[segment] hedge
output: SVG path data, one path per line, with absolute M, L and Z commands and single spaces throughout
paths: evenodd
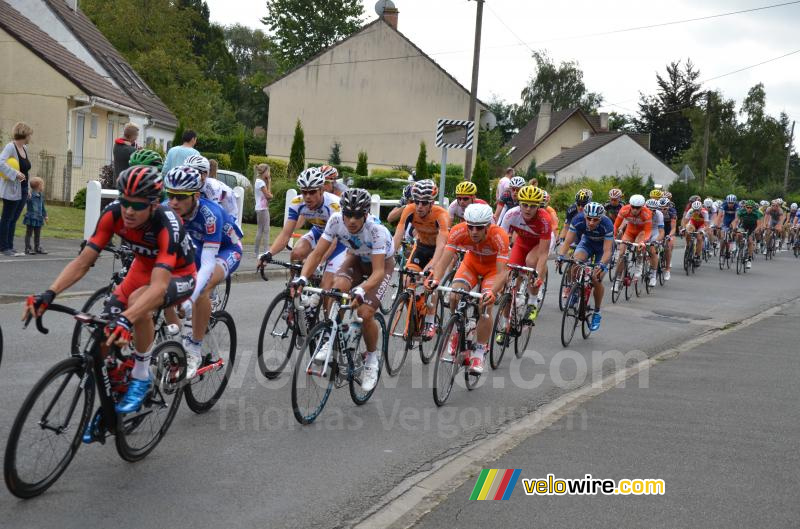
M 288 162 L 283 160 L 265 156 L 256 156 L 250 155 L 248 162 L 248 171 L 246 175 L 251 182 L 255 175 L 255 166 L 262 163 L 266 163 L 270 166 L 272 179 L 274 184 L 275 180 L 282 179 L 287 179 L 288 169 Z
M 446 175 L 459 176 L 463 178 L 464 174 L 464 170 L 462 165 L 457 164 L 447 164 L 446 169 Z M 428 167 L 429 178 L 438 177 L 441 173 L 441 163 L 429 162 Z
M 220 169 L 227 170 L 231 170 L 232 166 L 231 162 L 231 158 L 230 154 L 209 152 L 205 152 L 201 152 L 202 155 L 208 159 L 213 159 L 217 160 Z
M 195 147 L 199 152 L 227 153 L 233 153 L 236 140 L 236 133 L 229 136 L 211 136 L 199 135 L 197 143 Z M 246 135 L 244 141 L 245 155 L 263 156 L 266 151 L 266 137 L 255 137 Z
M 371 177 L 392 178 L 408 180 L 409 173 L 403 170 L 385 169 L 376 168 L 371 171 L 370 175 Z

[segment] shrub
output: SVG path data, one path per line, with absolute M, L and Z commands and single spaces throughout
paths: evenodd
M 489 170 L 489 165 L 487 161 L 482 158 L 478 158 L 473 175 L 473 181 L 477 187 L 477 197 L 485 200 L 489 203 L 493 203 L 492 196 L 490 193 Z
M 357 173 L 355 168 L 351 166 L 341 165 L 335 165 L 336 168 L 340 174 L 347 173 L 353 174 Z
M 242 222 L 252 224 L 257 223 L 255 208 L 255 202 L 254 187 L 251 186 L 245 189 L 243 208 Z
M 370 176 L 374 177 L 402 179 L 407 180 L 410 173 L 401 170 L 387 169 L 382 169 L 376 168 L 371 171 Z
M 416 180 L 420 180 L 427 179 L 429 176 L 428 165 L 426 161 L 427 159 L 426 145 L 423 140 L 420 144 L 420 149 L 416 166 Z
M 337 141 L 332 144 L 331 148 L 331 152 L 329 156 L 328 163 L 334 167 L 341 164 L 341 143 Z
M 237 171 L 243 171 L 247 169 L 247 161 L 244 144 L 244 138 L 245 134 L 242 128 L 237 135 L 235 144 L 231 158 L 231 166 Z
M 295 187 L 295 181 L 287 179 L 275 179 L 273 176 L 271 190 L 274 198 L 269 202 L 270 218 L 270 224 L 273 226 L 283 226 L 284 222 L 284 216 L 286 192 Z
M 288 180 L 288 164 L 285 160 L 264 156 L 256 156 L 250 155 L 248 162 L 248 168 L 245 175 L 252 181 L 255 174 L 255 166 L 261 163 L 266 163 L 270 166 L 272 179 L 274 184 L 276 180 Z
M 216 159 L 219 165 L 219 169 L 228 170 L 232 170 L 231 159 L 231 155 L 223 153 L 207 152 L 200 153 L 205 157 L 209 159 Z
M 300 119 L 297 120 L 290 154 L 290 158 L 288 166 L 288 176 L 293 179 L 297 177 L 301 171 L 305 168 L 305 155 L 304 134 Z
M 445 171 L 447 175 L 459 176 L 463 178 L 464 174 L 464 170 L 462 166 L 458 164 L 447 164 Z M 428 178 L 438 177 L 441 173 L 441 163 L 429 162 L 428 165 Z M 419 180 L 419 176 L 417 179 Z
M 72 207 L 79 209 L 85 210 L 86 206 L 86 199 L 87 189 L 88 188 L 84 187 L 77 192 L 74 197 L 72 201 Z
M 358 160 L 355 172 L 358 175 L 367 176 L 368 172 L 368 157 L 366 151 L 360 151 L 358 155 Z

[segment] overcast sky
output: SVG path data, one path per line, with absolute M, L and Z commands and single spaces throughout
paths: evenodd
M 700 70 L 702 79 L 708 79 L 800 49 L 800 3 L 753 12 L 661 27 L 599 36 L 585 36 L 590 34 L 714 15 L 776 4 L 781 0 L 715 0 L 687 1 L 618 0 L 603 2 L 584 0 L 549 2 L 538 0 L 485 0 L 478 96 L 486 102 L 494 93 L 508 102 L 520 102 L 520 92 L 534 71 L 531 49 L 546 49 L 556 61 L 576 60 L 584 72 L 587 89 L 603 94 L 605 102 L 601 110 L 636 113 L 639 92 L 655 93 L 655 72 L 662 72 L 669 61 L 691 58 Z M 476 2 L 464 0 L 394 0 L 399 12 L 399 30 L 466 86 L 470 85 Z M 769 113 L 776 115 L 785 110 L 793 120 L 800 117 L 800 53 L 704 84 L 703 89 L 719 89 L 739 105 L 750 87 L 761 81 L 765 85 Z M 240 23 L 254 28 L 267 29 L 258 20 L 267 14 L 264 0 L 207 0 L 213 21 L 222 24 Z M 376 19 L 373 0 L 364 1 L 368 21 Z

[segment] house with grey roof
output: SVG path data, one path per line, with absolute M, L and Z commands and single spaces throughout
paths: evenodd
M 68 201 L 91 179 L 98 178 L 101 168 L 111 162 L 113 143 L 126 123 L 133 122 L 140 127 L 140 143 L 148 142 L 167 149 L 177 127 L 177 119 L 95 26 L 78 8 L 75 0 L 0 0 L 0 54 L 3 58 L 4 74 L 0 80 L 0 130 L 5 137 L 15 122 L 24 121 L 33 127 L 34 133 L 30 147 L 34 175 L 44 177 L 47 199 Z
M 511 139 L 508 145 L 511 164 L 518 172 L 525 172 L 533 160 L 539 172 L 545 173 L 550 180 L 560 184 L 585 177 L 599 179 L 604 176 L 624 176 L 638 174 L 643 180 L 652 177 L 655 183 L 666 185 L 677 179 L 678 175 L 649 150 L 650 144 L 650 135 L 608 131 L 608 114 L 590 115 L 579 108 L 553 111 L 550 103 L 542 103 L 540 112 Z

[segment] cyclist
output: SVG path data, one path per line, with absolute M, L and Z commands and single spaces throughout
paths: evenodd
M 662 274 L 665 281 L 670 281 L 671 272 L 671 260 L 674 243 L 673 236 L 676 232 L 677 216 L 677 212 L 673 204 L 665 194 L 658 201 L 658 207 L 664 218 L 665 261 L 666 267 Z
M 559 229 L 559 219 L 556 210 L 550 206 L 550 194 L 546 190 L 542 190 L 544 197 L 544 206 L 551 217 L 551 221 L 552 234 L 550 242 L 549 254 L 553 252 L 557 242 Z M 546 268 L 544 272 L 548 272 Z
M 688 247 L 692 233 L 697 232 L 700 236 L 699 244 L 696 245 L 694 258 L 696 267 L 700 265 L 702 248 L 705 242 L 706 229 L 709 225 L 709 217 L 708 212 L 700 201 L 697 200 L 691 204 L 690 208 L 685 214 L 682 221 L 682 227 L 685 233 L 686 242 Z
M 261 269 L 272 260 L 273 256 L 285 248 L 294 230 L 302 220 L 303 224 L 307 220 L 311 225 L 311 230 L 302 236 L 293 247 L 290 256 L 292 262 L 303 262 L 316 247 L 327 222 L 333 214 L 340 211 L 340 199 L 335 194 L 323 192 L 324 178 L 319 168 L 311 167 L 301 172 L 296 181 L 301 194 L 293 199 L 289 204 L 287 221 L 267 252 L 259 257 L 258 269 Z M 326 264 L 320 284 L 322 288 L 330 288 L 334 281 L 334 275 L 343 262 L 345 255 L 345 246 L 340 242 L 331 248 L 326 258 Z
M 357 314 L 363 320 L 362 329 L 366 353 L 361 386 L 364 391 L 371 391 L 377 383 L 379 366 L 378 347 L 379 330 L 374 319 L 375 312 L 380 306 L 381 300 L 389 285 L 395 264 L 392 238 L 387 228 L 369 214 L 372 196 L 365 190 L 351 187 L 341 195 L 341 211 L 333 213 L 328 220 L 316 247 L 306 260 L 300 276 L 293 281 L 295 296 L 308 282 L 308 278 L 319 264 L 335 240 L 347 247 L 345 257 L 336 273 L 334 288 L 351 293 L 352 305 L 357 308 Z M 324 356 L 314 361 L 324 361 Z
M 614 233 L 614 225 L 604 210 L 604 206 L 596 202 L 590 202 L 585 207 L 583 212 L 577 214 L 570 224 L 566 238 L 559 251 L 558 261 L 562 260 L 573 242 L 578 241 L 578 245 L 575 250 L 573 256 L 577 261 L 586 262 L 590 261 L 599 266 L 592 278 L 594 292 L 595 310 L 590 326 L 591 330 L 595 331 L 599 329 L 601 320 L 601 305 L 604 294 L 603 277 L 608 270 L 613 251 Z
M 24 314 L 32 316 L 40 316 L 59 294 L 83 278 L 116 233 L 135 253 L 134 261 L 125 277 L 108 300 L 103 310 L 103 317 L 110 320 L 105 329 L 108 345 L 115 344 L 121 347 L 134 342 L 134 365 L 126 394 L 116 405 L 118 413 L 132 413 L 138 411 L 152 387 L 150 375 L 150 358 L 154 335 L 153 312 L 160 307 L 172 305 L 188 298 L 195 284 L 194 248 L 179 218 L 167 207 L 159 204 L 164 183 L 156 167 L 133 166 L 123 171 L 117 179 L 117 187 L 120 193 L 119 199 L 105 208 L 92 235 L 78 257 L 69 263 L 45 292 L 28 298 Z M 84 436 L 84 442 L 94 442 L 99 426 L 98 422 L 92 422 Z
M 693 203 L 697 201 L 701 201 L 701 197 L 698 195 L 693 195 L 691 196 L 690 196 L 689 200 L 684 209 L 683 215 L 684 213 L 684 215 L 692 209 L 692 207 Z
M 570 224 L 575 215 L 584 210 L 585 205 L 592 201 L 593 195 L 591 190 L 582 187 L 575 195 L 575 202 L 569 206 L 565 213 L 565 221 L 563 226 L 559 235 L 559 245 L 565 238 Z
M 622 199 L 623 193 L 619 188 L 612 188 L 608 193 L 609 201 L 604 206 L 605 213 L 613 222 L 621 208 L 626 204 Z
M 483 373 L 483 362 L 492 328 L 492 308 L 497 296 L 503 290 L 508 274 L 507 265 L 509 257 L 509 235 L 501 227 L 493 223 L 493 213 L 491 207 L 485 204 L 473 204 L 465 209 L 465 221 L 453 227 L 449 235 L 445 252 L 434 268 L 433 276 L 426 281 L 427 288 L 435 289 L 460 248 L 467 250 L 466 254 L 455 275 L 452 284 L 453 288 L 461 288 L 470 290 L 479 285 L 482 293 L 481 307 L 482 314 L 477 323 L 477 343 L 470 360 L 469 371 L 478 374 Z M 456 295 L 451 295 L 450 302 L 451 310 L 455 310 L 458 299 Z
M 472 182 L 469 181 L 459 182 L 455 189 L 456 200 L 449 205 L 448 212 L 450 219 L 451 225 L 457 224 L 463 221 L 464 212 L 465 208 L 474 203 L 481 204 L 486 204 L 486 201 L 476 198 L 477 190 L 477 186 Z
M 194 378 L 202 362 L 202 346 L 211 314 L 211 306 L 210 293 L 239 267 L 242 255 L 241 239 L 243 235 L 234 218 L 226 213 L 218 204 L 200 197 L 200 192 L 203 187 L 202 178 L 198 171 L 187 166 L 179 166 L 170 170 L 164 177 L 164 185 L 167 191 L 167 205 L 183 220 L 185 229 L 191 238 L 196 250 L 195 263 L 197 270 L 197 280 L 189 302 L 183 303 L 187 318 L 192 322 L 192 333 L 184 337 L 183 344 L 187 354 L 187 379 Z
M 780 242 L 783 232 L 783 222 L 785 214 L 781 206 L 781 199 L 774 199 L 771 203 L 765 210 L 765 219 L 764 226 L 774 230 L 774 234 Z M 767 231 L 766 233 L 765 242 L 768 247 L 773 236 L 772 231 Z
M 347 186 L 339 181 L 339 172 L 335 167 L 328 165 L 321 165 L 319 168 L 323 176 L 325 183 L 323 187 L 324 192 L 335 194 L 337 196 L 341 197 L 342 193 L 347 190 Z
M 729 233 L 732 222 L 735 220 L 739 208 L 738 199 L 735 194 L 729 194 L 721 204 L 718 211 L 714 224 L 720 227 L 724 236 Z M 734 251 L 737 246 L 733 246 Z
M 518 191 L 519 206 L 513 208 L 506 213 L 500 226 L 510 237 L 515 236 L 509 260 L 511 264 L 533 268 L 537 270 L 538 278 L 534 283 L 528 285 L 531 295 L 537 297 L 537 304 L 532 304 L 526 317 L 532 322 L 536 321 L 539 297 L 547 268 L 547 260 L 550 249 L 550 240 L 553 236 L 551 224 L 552 219 L 547 210 L 542 207 L 544 203 L 544 192 L 539 187 L 525 186 Z M 504 337 L 498 335 L 497 340 L 502 343 Z
M 395 232 L 393 243 L 395 248 L 399 248 L 406 233 L 412 228 L 416 236 L 415 243 L 410 252 L 406 261 L 406 269 L 413 271 L 423 273 L 431 269 L 441 256 L 447 243 L 450 226 L 448 212 L 443 207 L 433 204 L 438 192 L 438 186 L 430 179 L 416 182 L 412 189 L 413 202 L 405 206 Z M 423 339 L 428 340 L 434 337 L 436 332 L 434 310 L 425 316 L 425 326 L 423 330 Z M 431 302 L 435 307 L 437 300 L 436 293 L 433 293 Z M 408 277 L 408 284 L 413 285 L 412 281 Z
M 129 167 L 138 166 L 148 166 L 155 167 L 160 170 L 163 168 L 163 158 L 158 152 L 147 149 L 141 149 L 132 153 L 129 162 Z
M 200 155 L 192 155 L 186 159 L 183 165 L 196 169 L 200 173 L 203 180 L 203 188 L 201 192 L 201 197 L 212 201 L 218 204 L 230 215 L 235 219 L 238 219 L 238 205 L 232 189 L 224 183 L 215 178 L 209 178 L 210 165 L 208 159 Z
M 650 262 L 650 276 L 648 279 L 650 287 L 655 287 L 657 282 L 658 252 L 657 245 L 663 242 L 665 235 L 665 221 L 664 216 L 659 207 L 658 199 L 650 198 L 646 202 L 646 206 L 652 213 L 652 222 L 651 235 L 648 241 L 650 245 L 648 249 Z M 655 191 L 661 196 L 661 190 L 653 190 L 651 193 L 651 198 Z
M 625 227 L 622 241 L 633 242 L 642 245 L 651 238 L 652 226 L 652 212 L 645 205 L 645 198 L 638 193 L 630 197 L 630 203 L 624 206 L 619 212 L 614 222 L 614 230 L 615 234 L 619 233 L 624 221 Z M 623 270 L 627 245 L 621 245 L 616 272 L 619 277 Z M 637 280 L 641 276 L 642 264 L 637 262 L 634 268 L 634 276 Z M 614 281 L 614 291 L 618 291 L 620 287 L 620 281 Z
M 502 221 L 503 217 L 509 210 L 518 205 L 517 195 L 520 189 L 526 185 L 525 179 L 519 176 L 513 176 L 510 180 L 507 188 L 498 199 L 495 212 L 495 219 L 499 225 Z
M 715 202 L 712 197 L 707 197 L 703 202 L 703 207 L 707 210 L 709 217 L 709 226 L 711 229 L 707 232 L 708 242 L 711 245 L 717 245 L 717 239 L 713 229 L 717 227 L 715 223 L 718 213 L 718 209 Z
M 747 239 L 748 257 L 745 265 L 748 269 L 752 267 L 752 261 L 754 249 L 754 236 L 759 227 L 763 222 L 763 215 L 753 200 L 746 200 L 744 207 L 737 211 L 736 217 L 732 222 L 730 226 L 733 231 L 738 228 L 743 231 Z M 741 232 L 737 232 L 736 238 L 740 248 L 744 248 Z

